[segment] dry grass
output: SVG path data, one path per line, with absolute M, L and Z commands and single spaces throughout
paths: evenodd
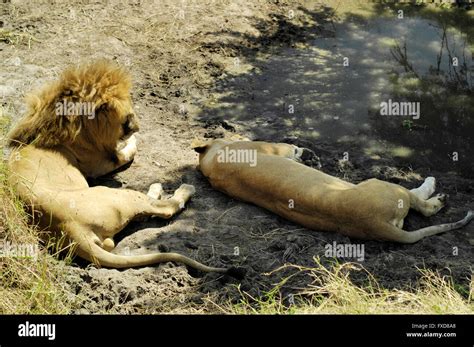
M 279 5 L 264 1 L 255 2 L 248 0 L 238 4 L 230 0 L 210 0 L 178 3 L 168 0 L 161 2 L 145 2 L 139 7 L 117 5 L 111 1 L 106 20 L 94 4 L 80 4 L 58 3 L 58 7 L 72 10 L 51 12 L 49 4 L 39 4 L 32 12 L 27 3 L 9 4 L 9 15 L 11 20 L 18 28 L 27 23 L 33 23 L 40 41 L 26 30 L 0 28 L 0 43 L 11 45 L 33 47 L 35 51 L 40 44 L 44 51 L 48 51 L 49 32 L 42 26 L 51 26 L 61 30 L 56 24 L 68 19 L 68 32 L 87 30 L 84 26 L 84 22 L 100 20 L 101 25 L 93 27 L 91 37 L 112 36 L 125 43 L 135 51 L 144 55 L 136 59 L 137 64 L 144 64 L 142 71 L 150 71 L 152 81 L 143 87 L 149 92 L 156 84 L 170 91 L 188 87 L 202 89 L 210 86 L 214 80 L 224 69 L 223 64 L 234 65 L 234 53 L 227 49 L 227 44 L 231 41 L 237 46 L 248 38 L 257 38 L 261 32 L 253 27 L 254 21 L 259 20 L 270 23 L 264 30 L 271 30 L 275 23 L 269 19 L 270 14 L 286 6 L 284 1 Z M 67 280 L 67 262 L 59 261 L 52 255 L 56 250 L 48 252 L 42 247 L 36 259 L 9 257 L 0 257 L 0 313 L 69 313 L 77 300 L 69 291 Z M 8 171 L 6 161 L 1 159 L 0 167 L 0 240 L 7 240 L 14 244 L 39 245 L 38 232 L 28 225 L 28 216 L 25 212 L 23 206 L 7 183 Z M 6 113 L 14 113 L 0 106 L 0 151 L 4 153 L 4 142 L 2 138 L 12 124 Z M 168 312 L 204 313 L 204 307 L 178 304 L 173 308 L 169 308 Z M 30 53 L 19 46 L 27 60 Z M 52 52 L 48 59 L 60 59 Z M 87 41 L 82 48 L 87 52 Z M 71 16 L 76 16 L 78 20 L 72 20 Z M 61 31 L 54 34 L 61 36 Z M 212 49 L 205 45 L 212 45 Z
M 24 32 L 15 31 L 15 30 L 0 29 L 0 42 L 4 42 L 8 44 L 14 45 L 18 45 L 23 44 L 28 45 L 28 47 L 31 47 L 31 43 L 34 41 L 35 42 L 40 42 L 33 35 L 26 31 Z
M 266 38 L 271 39 L 276 33 L 285 36 L 284 27 L 279 27 L 278 15 L 286 17 L 291 9 L 298 20 L 288 21 L 297 27 L 312 26 L 311 18 L 299 11 L 299 3 L 294 1 L 281 1 L 277 4 L 268 1 L 253 1 L 211 0 L 180 2 L 168 0 L 157 2 L 144 2 L 142 7 L 132 9 L 128 6 L 112 6 L 105 17 L 91 4 L 78 5 L 70 4 L 81 20 L 68 22 L 67 31 L 87 30 L 84 21 L 101 22 L 100 26 L 91 28 L 95 31 L 90 37 L 113 36 L 140 54 L 136 59 L 137 70 L 150 72 L 150 81 L 136 88 L 149 92 L 158 85 L 170 92 L 189 87 L 206 90 L 220 74 L 235 70 L 236 61 L 245 64 L 250 55 L 239 52 L 240 47 L 256 51 L 255 57 L 262 53 Z M 294 304 L 288 305 L 281 293 L 281 289 L 290 278 L 284 280 L 262 298 L 253 298 L 242 292 L 241 304 L 223 304 L 211 295 L 203 298 L 204 305 L 184 303 L 168 298 L 158 312 L 198 314 L 213 312 L 236 314 L 262 314 L 393 313 L 474 313 L 474 287 L 471 281 L 469 298 L 465 299 L 457 292 L 451 280 L 428 270 L 422 270 L 419 285 L 409 291 L 383 289 L 369 273 L 369 282 L 364 288 L 356 285 L 350 280 L 349 272 L 365 270 L 354 264 L 339 264 L 329 271 L 318 262 L 313 269 L 289 264 L 283 268 L 295 269 L 295 273 L 305 273 L 313 279 L 311 285 L 294 295 Z M 41 247 L 37 259 L 0 258 L 0 313 L 68 313 L 78 303 L 66 284 L 67 262 L 56 260 Z M 6 182 L 8 171 L 4 161 L 0 161 L 0 240 L 6 239 L 13 243 L 39 245 L 38 234 L 27 224 L 28 216 Z M 30 33 L 0 29 L 0 41 L 12 45 L 29 45 L 36 40 Z M 41 10 L 48 11 L 50 6 L 40 7 L 31 15 L 19 5 L 16 21 L 20 23 L 42 17 Z M 9 128 L 10 120 L 0 106 L 0 151 L 3 150 L 1 135 Z M 52 20 L 58 23 L 65 19 L 56 13 Z M 340 12 L 351 10 L 342 6 Z M 344 2 L 337 0 L 335 7 Z
M 43 314 L 66 313 L 70 311 L 75 296 L 68 289 L 64 279 L 65 273 L 64 262 L 60 262 L 50 255 L 41 247 L 36 230 L 28 224 L 28 217 L 23 205 L 16 197 L 13 191 L 7 184 L 8 170 L 5 160 L 0 160 L 0 314 Z M 24 246 L 28 245 L 35 252 L 28 254 L 29 258 L 11 254 L 4 254 L 6 250 L 5 246 L 6 242 L 16 246 L 20 245 Z M 0 148 L 2 151 L 4 140 L 2 136 L 10 123 L 9 118 L 5 113 L 5 108 L 0 107 Z
M 305 267 L 294 265 L 286 265 L 274 271 L 275 272 L 290 268 L 296 270 L 294 274 L 286 278 L 273 289 L 267 293 L 263 299 L 254 298 L 245 293 L 242 293 L 243 300 L 237 305 L 230 304 L 223 308 L 223 312 L 228 313 L 251 314 L 474 314 L 474 307 L 473 292 L 474 282 L 471 281 L 469 298 L 465 299 L 456 290 L 451 278 L 441 276 L 432 270 L 420 269 L 421 277 L 417 286 L 411 290 L 386 289 L 381 287 L 373 276 L 358 264 L 348 263 L 334 265 L 333 269 L 328 269 L 322 265 L 319 259 L 315 258 L 315 267 Z M 290 278 L 303 272 L 312 278 L 312 283 L 306 288 L 301 289 L 291 300 L 283 300 L 280 290 Z M 350 278 L 350 274 L 355 271 L 362 271 L 366 273 L 368 283 L 364 286 L 355 285 Z

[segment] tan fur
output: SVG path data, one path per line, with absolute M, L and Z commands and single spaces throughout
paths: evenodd
M 9 162 L 10 172 L 9 182 L 16 190 L 21 199 L 29 206 L 40 228 L 48 231 L 48 235 L 66 235 L 66 241 L 75 243 L 78 256 L 103 266 L 119 268 L 147 265 L 167 261 L 178 261 L 203 271 L 224 272 L 228 270 L 208 267 L 184 256 L 173 253 L 162 253 L 128 256 L 117 255 L 110 252 L 114 247 L 113 237 L 135 218 L 146 216 L 157 216 L 163 218 L 170 218 L 181 210 L 194 193 L 194 186 L 182 185 L 169 200 L 160 200 L 132 190 L 111 188 L 100 186 L 90 188 L 85 177 L 97 177 L 111 172 L 131 162 L 136 152 L 135 133 L 139 128 L 133 109 L 129 91 L 131 83 L 128 73 L 121 68 L 107 61 L 100 61 L 94 63 L 71 68 L 65 71 L 56 82 L 52 82 L 37 93 L 28 97 L 28 113 L 9 134 L 12 151 Z M 57 104 L 65 101 L 88 102 L 94 105 L 95 117 L 75 114 L 57 114 Z
M 441 195 L 428 199 L 425 187 L 410 191 L 401 186 L 371 178 L 356 185 L 298 163 L 304 149 L 292 145 L 245 141 L 229 141 L 220 139 L 212 141 L 195 140 L 192 145 L 199 154 L 199 168 L 208 179 L 213 187 L 241 200 L 253 203 L 308 228 L 323 231 L 332 231 L 356 238 L 391 241 L 405 243 L 413 243 L 427 236 L 462 227 L 472 219 L 474 215 L 471 210 L 463 220 L 453 223 L 433 226 L 409 232 L 403 230 L 403 221 L 411 207 L 428 216 L 435 214 L 444 206 L 445 196 Z M 253 150 L 257 152 L 256 163 L 253 167 L 245 162 L 235 163 L 222 161 L 218 156 L 226 150 Z M 434 178 L 428 178 L 426 183 L 434 192 Z

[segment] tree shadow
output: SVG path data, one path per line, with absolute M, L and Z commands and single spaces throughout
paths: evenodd
M 414 17 L 406 22 L 380 16 L 387 9 L 382 5 L 377 5 L 370 17 L 352 15 L 336 23 L 333 10 L 323 6 L 320 11 L 300 10 L 315 22 L 310 28 L 295 24 L 290 18 L 278 17 L 276 29 L 266 37 L 254 37 L 232 33 L 228 43 L 228 33 L 221 33 L 226 39 L 217 41 L 220 33 L 214 33 L 216 40 L 213 47 L 232 51 L 239 60 L 252 64 L 251 69 L 217 81 L 211 92 L 217 101 L 203 106 L 198 118 L 209 131 L 206 135 L 219 137 L 228 132 L 240 132 L 254 139 L 289 142 L 312 149 L 322 158 L 324 172 L 356 182 L 373 177 L 412 188 L 420 184 L 422 178 L 434 174 L 441 182 L 443 191 L 451 193 L 451 204 L 441 214 L 428 219 L 411 212 L 405 223 L 407 231 L 461 217 L 473 202 L 471 185 L 474 168 L 471 160 L 473 119 L 469 115 L 473 109 L 469 78 L 473 60 L 466 55 L 460 55 L 458 68 L 445 75 L 441 68 L 437 69 L 438 79 L 432 80 L 432 67 L 447 63 L 450 58 L 443 40 L 443 27 L 436 26 L 436 15 L 429 19 Z M 458 281 L 465 283 L 469 273 L 469 258 L 452 258 L 451 245 L 456 244 L 467 250 L 468 235 L 473 226 L 469 226 L 463 231 L 424 240 L 412 246 L 364 241 L 366 252 L 372 256 L 365 264 L 386 287 L 407 288 L 419 277 L 415 267 L 445 268 L 448 263 Z M 299 227 L 270 215 L 279 222 L 271 227 L 285 229 L 266 243 L 260 243 L 260 257 L 254 257 L 254 273 L 273 269 L 287 259 L 303 265 L 313 265 L 312 256 L 323 252 L 323 246 L 331 241 L 360 243 L 360 240 L 349 240 L 335 234 L 317 233 L 306 230 L 296 232 L 290 241 L 285 232 Z M 407 117 L 381 118 L 380 103 L 390 99 L 402 101 L 420 102 L 423 106 L 420 121 Z M 407 35 L 414 40 L 408 47 L 408 55 L 397 61 L 394 50 L 406 41 Z M 291 254 L 291 246 L 300 256 L 284 259 L 283 254 Z M 268 226 L 256 224 L 244 227 L 268 230 Z M 273 34 L 289 32 L 295 34 L 292 39 Z M 349 154 L 349 164 L 340 163 L 345 152 Z M 266 26 L 256 18 L 254 22 L 255 29 Z M 445 88 L 442 94 L 433 94 L 433 89 Z M 458 162 L 449 155 L 458 151 Z M 263 214 L 260 209 L 251 209 L 252 213 Z M 260 56 L 262 52 L 271 54 L 264 59 Z M 446 99 L 452 96 L 457 99 L 454 103 Z M 407 71 L 407 62 L 414 71 Z M 272 39 L 276 45 L 268 47 Z M 464 42 L 473 42 L 471 36 Z M 456 74 L 465 74 L 460 80 Z M 410 90 L 410 81 L 416 87 Z M 256 281 L 267 282 L 260 277 Z M 450 25 L 457 24 L 453 18 Z M 346 56 L 349 64 L 344 66 Z M 455 174 L 445 175 L 452 170 Z
M 199 117 L 203 124 L 225 124 L 257 139 L 277 141 L 290 137 L 313 143 L 313 151 L 322 142 L 337 145 L 341 152 L 352 154 L 357 150 L 372 157 L 395 157 L 402 165 L 442 171 L 454 171 L 466 176 L 474 174 L 474 163 L 468 159 L 474 142 L 471 130 L 474 121 L 470 115 L 474 109 L 472 94 L 472 60 L 465 45 L 472 41 L 470 27 L 460 26 L 463 30 L 454 34 L 449 26 L 474 24 L 463 11 L 458 14 L 463 20 L 454 21 L 454 15 L 447 20 L 440 19 L 427 10 L 423 12 L 429 19 L 413 16 L 402 21 L 393 16 L 389 19 L 380 16 L 387 11 L 385 4 L 376 4 L 371 17 L 351 16 L 334 23 L 334 9 L 323 6 L 313 12 L 303 8 L 297 8 L 313 25 L 295 24 L 294 20 L 280 15 L 275 15 L 275 29 L 257 37 L 235 33 L 212 33 L 216 40 L 206 48 L 230 50 L 238 60 L 248 62 L 253 66 L 251 70 L 217 81 L 212 91 L 217 101 L 212 106 L 204 105 Z M 421 117 L 415 121 L 410 115 L 387 117 L 380 116 L 380 104 L 390 99 L 401 102 L 419 102 L 421 106 Z M 254 27 L 264 32 L 265 23 L 255 18 Z M 459 67 L 454 67 L 449 64 L 455 54 L 459 59 Z M 259 56 L 262 52 L 271 54 L 265 60 Z M 404 55 L 399 46 L 405 47 L 409 46 Z M 223 35 L 226 39 L 218 40 L 219 35 Z M 307 44 L 302 49 L 298 44 Z M 395 13 L 396 5 L 390 10 Z
M 408 230 L 461 218 L 464 207 L 473 203 L 471 181 L 454 175 L 448 180 L 445 176 L 447 165 L 441 167 L 432 156 L 416 155 L 416 147 L 428 146 L 439 153 L 445 147 L 435 147 L 441 138 L 454 138 L 457 130 L 438 130 L 439 122 L 434 111 L 408 127 L 403 125 L 402 119 L 382 119 L 374 112 L 382 100 L 404 96 L 396 93 L 394 78 L 401 75 L 404 79 L 413 77 L 392 56 L 394 37 L 398 39 L 408 30 L 402 22 L 384 29 L 384 21 L 377 16 L 386 10 L 378 6 L 371 17 L 350 16 L 336 24 L 334 9 L 323 6 L 312 11 L 301 7 L 296 10 L 306 19 L 299 21 L 274 13 L 271 24 L 255 17 L 251 21 L 261 36 L 231 32 L 216 32 L 209 35 L 209 41 L 202 49 L 211 50 L 225 49 L 238 63 L 250 63 L 252 69 L 217 81 L 211 91 L 218 101 L 212 105 L 203 105 L 198 119 L 209 136 L 222 136 L 227 132 L 239 132 L 261 140 L 289 142 L 312 149 L 321 157 L 324 172 L 356 182 L 375 177 L 412 188 L 420 183 L 422 177 L 435 173 L 442 176 L 443 191 L 454 195 L 449 213 L 426 218 L 412 212 L 405 222 Z M 314 266 L 313 255 L 324 255 L 325 245 L 332 243 L 361 243 L 365 245 L 366 258 L 363 264 L 386 288 L 410 288 L 420 275 L 415 267 L 427 267 L 443 271 L 448 266 L 456 281 L 464 285 L 470 274 L 470 259 L 469 230 L 434 237 L 409 245 L 353 240 L 339 234 L 313 231 L 303 228 L 255 206 L 234 200 L 212 188 L 204 177 L 192 166 L 183 166 L 178 173 L 197 188 L 197 193 L 180 214 L 167 222 L 156 218 L 141 222 L 133 222 L 116 237 L 118 254 L 128 247 L 133 252 L 170 251 L 182 253 L 208 265 L 215 266 L 241 265 L 248 268 L 247 276 L 241 281 L 215 274 L 201 274 L 199 293 L 218 292 L 223 300 L 241 298 L 234 284 L 241 284 L 240 289 L 257 298 L 291 273 L 285 272 L 266 274 L 288 262 L 306 266 Z M 290 293 L 310 283 L 311 279 L 302 275 L 293 277 L 283 288 L 283 293 Z M 424 45 L 421 54 L 436 58 L 439 53 L 435 46 Z M 171 179 L 160 182 L 176 189 L 181 182 Z M 421 80 L 426 72 L 415 70 L 418 64 L 409 62 Z M 459 256 L 453 259 L 451 251 L 453 245 L 459 248 Z M 455 111 L 456 119 L 467 119 L 466 113 Z M 333 266 L 333 259 L 323 259 L 323 265 Z M 349 154 L 349 162 L 340 161 L 345 151 Z M 355 275 L 355 281 L 362 284 L 366 279 Z M 409 30 L 425 23 L 414 22 Z M 409 48 L 405 62 L 412 60 Z M 449 117 L 454 111 L 447 106 L 446 111 Z M 349 66 L 344 66 L 344 57 L 349 58 Z M 466 144 L 467 139 L 463 137 L 460 143 Z

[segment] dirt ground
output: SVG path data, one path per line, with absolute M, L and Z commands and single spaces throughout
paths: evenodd
M 17 119 L 23 111 L 22 97 L 27 92 L 54 78 L 68 65 L 97 58 L 109 58 L 127 66 L 134 77 L 133 98 L 140 121 L 139 152 L 131 168 L 113 177 L 106 177 L 90 183 L 134 189 L 145 193 L 152 183 L 161 182 L 170 193 L 182 183 L 194 184 L 198 193 L 180 214 L 170 221 L 154 219 L 130 224 L 118 238 L 116 252 L 138 254 L 157 250 L 180 252 L 211 266 L 238 265 L 248 269 L 243 280 L 218 275 L 196 273 L 181 265 L 171 263 L 137 269 L 120 270 L 99 269 L 78 260 L 69 268 L 68 281 L 82 303 L 75 313 L 107 313 L 220 312 L 219 307 L 228 301 L 238 302 L 243 291 L 254 297 L 261 296 L 288 275 L 290 270 L 268 274 L 285 263 L 314 266 L 313 256 L 319 256 L 328 267 L 333 260 L 323 255 L 327 243 L 364 243 L 365 259 L 361 262 L 386 288 L 408 288 L 416 283 L 419 276 L 418 268 L 428 268 L 452 275 L 460 290 L 467 287 L 472 275 L 474 224 L 460 230 L 425 239 L 413 245 L 405 245 L 355 240 L 336 234 L 308 230 L 254 206 L 234 200 L 212 189 L 204 177 L 196 170 L 197 156 L 189 147 L 194 137 L 219 137 L 237 134 L 275 142 L 289 142 L 312 149 L 320 158 L 323 171 L 355 183 L 374 177 L 412 188 L 421 184 L 426 176 L 436 176 L 439 190 L 449 195 L 448 205 L 437 215 L 427 218 L 411 212 L 405 222 L 406 230 L 461 219 L 468 209 L 474 209 L 474 183 L 471 172 L 462 174 L 454 170 L 439 169 L 424 158 L 403 159 L 385 152 L 376 156 L 367 154 L 356 137 L 342 144 L 329 138 L 319 139 L 304 132 L 291 132 L 281 116 L 266 115 L 266 104 L 253 104 L 254 96 L 265 89 L 265 85 L 236 82 L 238 78 L 250 81 L 255 74 L 272 80 L 265 67 L 271 57 L 286 49 L 301 50 L 314 38 L 335 36 L 333 7 L 314 4 L 274 1 L 182 1 L 107 1 L 103 4 L 87 1 L 80 2 L 42 1 L 32 10 L 27 3 L 11 0 L 0 3 L 0 29 L 13 33 L 0 41 L 0 101 Z M 297 292 L 311 281 L 307 276 L 297 275 L 282 287 L 282 296 Z M 231 110 L 251 104 L 256 115 L 240 121 L 233 120 Z M 220 101 L 225 91 L 238 101 L 224 107 Z M 339 160 L 350 147 L 350 162 Z M 355 274 L 354 281 L 364 283 L 366 277 Z M 265 122 L 270 124 L 269 131 L 263 131 Z M 338 261 L 358 261 L 351 258 Z M 316 161 L 305 163 L 316 166 Z M 224 112 L 216 112 L 221 106 Z

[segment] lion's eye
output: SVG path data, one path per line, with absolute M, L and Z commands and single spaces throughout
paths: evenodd
M 126 136 L 139 130 L 138 124 L 133 113 L 131 113 L 127 115 L 126 120 L 122 125 L 123 132 L 125 136 Z
M 126 121 L 124 121 L 126 122 L 122 124 L 122 127 L 124 135 L 127 135 L 131 133 L 132 131 L 131 127 L 130 126 L 130 121 L 128 120 Z
M 108 107 L 107 104 L 104 104 L 100 105 L 97 109 L 97 111 L 102 112 L 103 112 L 107 111 Z

